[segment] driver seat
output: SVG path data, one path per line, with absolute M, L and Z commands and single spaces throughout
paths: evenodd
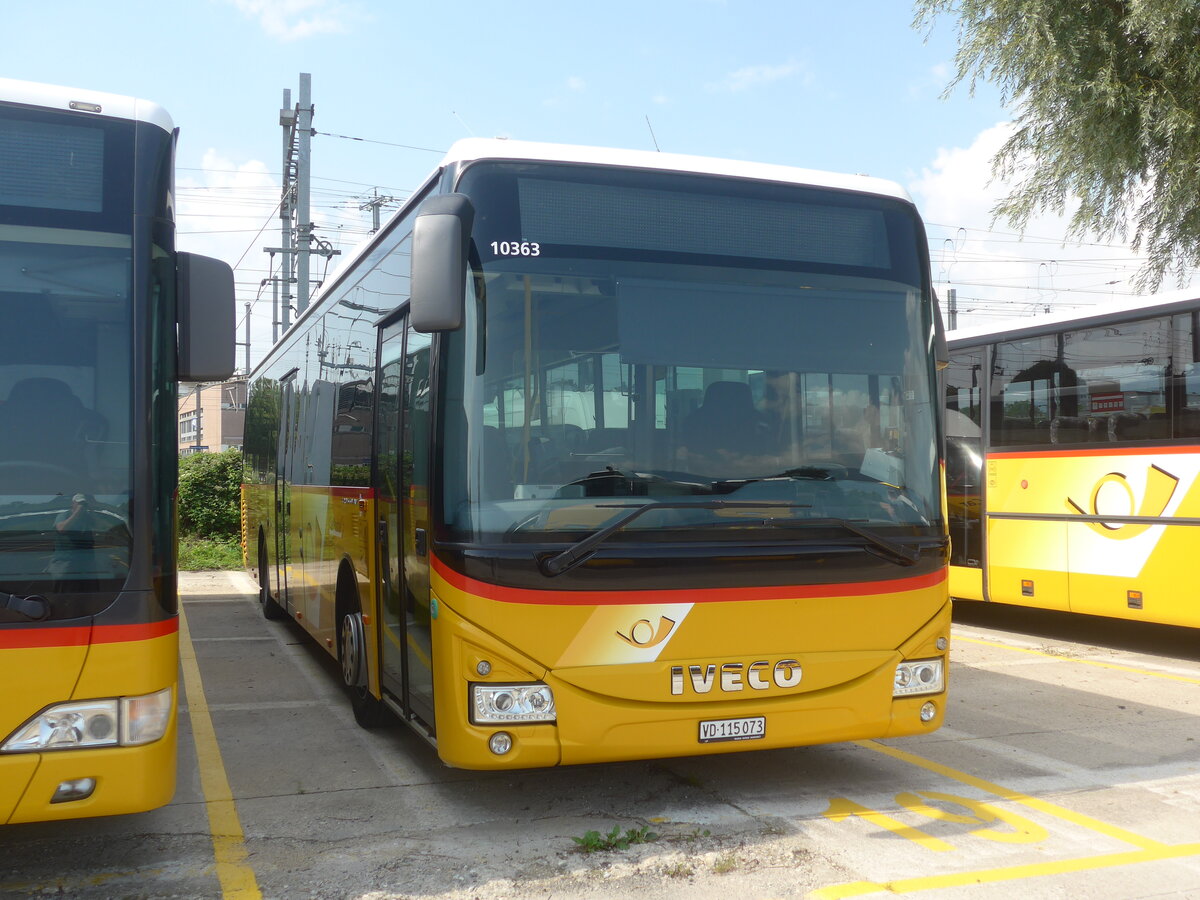
M 741 382 L 719 381 L 707 385 L 702 403 L 683 422 L 681 432 L 682 443 L 691 451 L 711 456 L 721 450 L 736 453 L 754 452 L 761 448 L 767 426 L 765 418 L 755 407 L 749 384 Z
M 45 467 L 53 467 L 73 473 L 81 480 L 85 474 L 87 441 L 104 438 L 105 420 L 83 404 L 67 384 L 55 378 L 35 377 L 19 381 L 11 388 L 8 398 L 0 407 L 0 462 L 29 463 L 31 472 L 42 472 L 36 481 L 45 481 L 51 476 Z M 77 484 L 55 484 L 52 489 L 68 493 L 81 487 Z

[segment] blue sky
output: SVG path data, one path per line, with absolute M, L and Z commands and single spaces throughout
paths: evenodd
M 1051 216 L 1032 222 L 1023 243 L 988 212 L 1003 188 L 990 182 L 990 160 L 1012 115 L 988 84 L 942 96 L 953 70 L 955 22 L 944 18 L 929 33 L 913 30 L 910 4 L 895 0 L 646 0 L 417 3 L 406 0 L 188 0 L 172 2 L 60 0 L 52 4 L 8 4 L 0 75 L 141 96 L 164 105 L 179 127 L 180 247 L 223 257 L 236 267 L 240 301 L 252 301 L 252 361 L 265 353 L 271 305 L 258 289 L 269 268 L 262 246 L 277 245 L 281 142 L 278 112 L 285 87 L 298 99 L 299 72 L 312 73 L 316 136 L 313 141 L 314 211 L 321 237 L 346 252 L 365 235 L 370 221 L 358 208 L 374 191 L 401 199 L 424 178 L 455 139 L 475 135 L 650 149 L 733 158 L 881 176 L 899 182 L 912 194 L 927 221 L 934 281 L 957 288 L 965 327 L 1067 305 L 1091 304 L 1128 291 L 1138 262 L 1124 246 L 1062 246 L 1063 223 Z

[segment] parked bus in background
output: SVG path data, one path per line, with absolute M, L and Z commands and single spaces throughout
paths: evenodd
M 929 732 L 941 724 L 950 620 L 935 361 L 937 331 L 923 228 L 913 205 L 896 185 L 871 178 L 663 154 L 471 139 L 460 143 L 384 229 L 352 257 L 252 374 L 246 422 L 245 545 L 266 616 L 290 616 L 338 660 L 360 724 L 395 714 L 434 744 L 443 762 L 465 768 L 531 767 L 742 750 Z
M 952 544 L 951 591 L 953 597 L 1195 627 L 1200 625 L 1192 580 L 1184 574 L 1200 543 L 1200 329 L 1197 322 L 1200 299 L 1184 294 L 1132 299 L 1118 305 L 1024 321 L 1021 325 L 950 333 L 951 364 L 946 372 L 947 473 Z
M 0 467 L 0 824 L 143 811 L 169 802 L 175 787 L 178 646 L 174 532 L 176 381 L 224 378 L 233 370 L 233 272 L 222 262 L 175 252 L 172 179 L 175 132 L 169 117 L 158 105 L 108 94 L 0 79 Z

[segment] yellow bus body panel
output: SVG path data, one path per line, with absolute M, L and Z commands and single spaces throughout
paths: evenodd
M 1132 448 L 1034 453 L 994 453 L 987 459 L 987 595 L 993 601 L 1134 620 L 1200 627 L 1200 604 L 1195 603 L 1190 573 L 1200 541 L 1200 525 L 1169 525 L 1170 518 L 1200 519 L 1200 449 L 1193 447 Z M 1059 517 L 1056 522 L 1031 518 L 1049 514 Z M 994 518 L 997 513 L 1019 518 Z
M 949 571 L 949 592 L 951 597 L 956 600 L 973 600 L 977 601 L 983 599 L 983 574 L 982 569 L 963 566 L 950 566 Z
M 567 605 L 492 601 L 455 587 L 434 573 L 437 614 L 433 623 L 438 752 L 447 765 L 475 769 L 513 768 L 725 753 L 865 738 L 930 733 L 942 723 L 944 694 L 892 699 L 896 664 L 903 659 L 948 658 L 937 639 L 949 639 L 950 611 L 945 578 L 901 591 L 794 599 L 667 604 Z M 473 726 L 468 706 L 471 682 L 544 681 L 554 690 L 557 724 Z M 759 740 L 699 743 L 699 721 L 765 715 L 767 735 Z M 784 690 L 764 675 L 779 660 L 796 660 L 803 674 L 798 685 Z M 656 648 L 634 647 L 620 635 L 638 627 L 640 636 L 653 641 L 655 627 L 670 629 L 657 659 L 636 661 Z M 699 695 L 689 686 L 691 666 L 714 666 L 716 684 L 708 694 Z M 488 738 L 499 730 L 513 735 L 514 750 L 499 758 L 488 749 Z M 750 690 L 746 672 L 757 662 L 767 663 L 760 676 L 768 686 Z M 489 632 L 460 614 L 463 607 L 502 630 L 502 636 Z M 940 712 L 930 723 L 921 722 L 919 709 L 932 699 Z M 684 671 L 684 693 L 672 694 L 672 670 L 679 666 Z M 729 690 L 722 690 L 723 665 L 735 668 Z M 492 664 L 486 679 L 476 673 L 481 659 Z
M 950 608 L 946 573 L 867 584 L 695 591 L 632 591 L 626 594 L 510 589 L 463 579 L 437 560 L 407 557 L 419 583 L 427 563 L 433 600 L 431 628 L 437 753 L 447 765 L 472 769 L 500 769 L 731 752 L 862 738 L 930 733 L 942 723 L 944 694 L 892 699 L 895 666 L 902 659 L 949 658 L 936 642 L 949 638 Z M 369 691 L 380 698 L 378 647 L 382 617 L 378 605 L 373 523 L 387 512 L 366 488 L 291 486 L 287 610 L 335 657 L 336 574 L 346 561 L 352 563 L 365 619 Z M 803 672 L 799 688 L 714 693 L 713 698 L 670 694 L 672 666 L 751 664 L 796 659 Z M 495 683 L 545 681 L 554 689 L 557 723 L 474 726 L 469 707 L 470 683 L 484 680 Z M 247 561 L 257 566 L 257 534 L 263 529 L 273 564 L 272 485 L 243 485 Z M 698 721 L 767 715 L 767 733 L 763 739 L 700 744 Z M 499 758 L 488 749 L 488 739 L 499 730 L 514 737 L 513 750 Z M 408 530 L 428 516 L 419 496 L 406 503 Z M 920 708 L 931 699 L 940 711 L 930 723 L 920 721 Z M 476 673 L 483 660 L 491 666 L 486 680 Z
M 176 783 L 176 705 L 173 701 L 168 730 L 162 739 L 143 746 L 50 751 L 41 753 L 0 754 L 0 822 L 12 823 L 70 819 L 145 811 L 170 803 Z M 172 626 L 170 633 L 143 640 L 125 640 L 73 646 L 5 647 L 0 653 L 0 681 L 17 688 L 6 692 L 0 711 L 0 729 L 6 739 L 16 728 L 48 706 L 69 701 L 143 695 L 170 687 L 177 702 L 178 635 Z M 98 784 L 90 798 L 53 805 L 50 800 L 61 781 L 92 777 Z

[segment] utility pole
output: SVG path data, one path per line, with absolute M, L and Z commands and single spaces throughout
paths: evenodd
M 373 234 L 377 233 L 380 227 L 380 210 L 383 205 L 390 202 L 394 202 L 396 198 L 386 195 L 381 197 L 378 193 L 378 188 L 373 188 L 373 199 L 367 201 L 359 206 L 359 211 L 371 210 L 372 218 L 372 227 L 369 233 Z
M 292 107 L 290 88 L 284 90 L 278 123 L 282 126 L 282 165 L 283 181 L 280 206 L 281 246 L 263 248 L 266 253 L 281 253 L 280 275 L 272 280 L 277 288 L 282 285 L 282 295 L 273 313 L 273 342 L 290 327 L 293 295 L 296 299 L 296 314 L 301 315 L 308 306 L 311 292 L 310 260 L 313 253 L 329 258 L 340 253 L 327 242 L 314 238 L 310 208 L 311 186 L 311 140 L 314 133 L 312 126 L 314 112 L 311 90 L 311 73 L 300 73 L 299 103 Z M 294 296 L 291 285 L 296 287 Z M 273 290 L 273 298 L 279 293 Z
M 240 346 L 245 348 L 244 363 L 244 374 L 249 375 L 250 369 L 250 316 L 252 305 L 248 300 L 244 305 L 245 307 L 245 342 L 235 342 L 235 346 Z
M 294 190 L 294 175 L 293 150 L 295 134 L 296 114 L 291 104 L 291 89 L 283 89 L 283 101 L 279 115 L 279 123 L 282 127 L 282 181 L 280 211 L 281 243 L 280 248 L 263 248 L 273 256 L 276 251 L 282 254 L 279 275 L 273 278 L 277 287 L 282 287 L 280 302 L 275 311 L 275 322 L 282 322 L 282 330 L 286 331 L 290 323 L 290 309 L 292 274 L 292 222 L 295 199 Z
M 297 313 L 298 317 L 307 309 L 310 292 L 310 248 L 312 236 L 312 225 L 310 209 L 311 145 L 313 112 L 311 90 L 311 73 L 300 73 L 299 102 L 296 113 L 297 152 L 296 183 Z
M 952 288 L 947 290 L 948 304 L 948 330 L 953 332 L 957 327 L 957 322 L 958 314 L 956 289 Z

